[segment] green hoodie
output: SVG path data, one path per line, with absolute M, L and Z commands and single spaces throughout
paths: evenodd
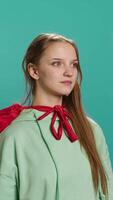
M 0 200 L 98 200 L 100 199 L 105 200 L 105 196 L 102 191 L 100 186 L 96 195 L 93 184 L 90 165 L 86 154 L 84 150 L 80 148 L 79 140 L 71 143 L 64 130 L 63 129 L 63 134 L 60 140 L 56 140 L 53 136 L 50 130 L 51 114 L 45 118 L 39 121 L 36 120 L 43 112 L 33 109 L 29 109 L 27 110 L 23 110 L 17 118 L 1 133 L 0 138 Z M 113 176 L 111 164 L 108 149 L 104 135 L 99 125 L 94 121 L 90 118 L 88 118 L 91 124 L 94 131 L 94 135 L 98 151 L 108 176 L 109 200 L 113 200 Z M 59 123 L 58 117 L 55 123 L 55 128 L 57 128 Z M 101 194 L 101 198 L 99 197 Z

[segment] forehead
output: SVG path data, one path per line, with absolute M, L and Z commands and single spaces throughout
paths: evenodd
M 76 59 L 77 57 L 76 51 L 74 47 L 69 43 L 68 42 L 64 42 L 60 41 L 62 42 L 53 42 L 48 45 L 45 50 L 43 56 L 46 57 L 52 57 L 57 56 L 62 58 L 63 57 L 73 57 L 71 58 Z

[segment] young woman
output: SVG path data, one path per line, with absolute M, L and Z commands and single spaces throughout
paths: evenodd
M 107 144 L 101 127 L 93 120 L 85 114 L 82 107 L 80 89 L 82 77 L 78 52 L 76 45 L 72 40 L 57 34 L 50 34 L 42 34 L 35 38 L 27 49 L 23 62 L 23 68 L 26 80 L 26 84 L 29 90 L 26 98 L 24 104 L 14 104 L 11 106 L 0 111 L 0 128 L 1 132 L 0 137 L 0 200 L 101 200 L 113 200 L 113 177 L 111 163 Z M 29 101 L 29 102 L 25 107 L 25 103 Z

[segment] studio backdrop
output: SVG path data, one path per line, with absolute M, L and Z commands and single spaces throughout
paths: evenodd
M 55 1 L 51 0 L 22 0 L 18 1 L 12 0 L 6 0 L 0 2 L 0 109 L 8 106 L 16 102 L 22 102 L 25 96 L 25 83 L 21 65 L 22 60 L 27 47 L 34 37 L 43 32 L 56 33 L 62 34 L 74 40 L 78 46 L 80 57 L 80 61 L 83 74 L 83 79 L 81 89 L 83 106 L 86 113 L 98 123 L 99 123 L 104 132 L 109 149 L 111 159 L 113 164 L 113 19 L 113 0 L 72 0 L 68 1 L 64 0 L 59 0 Z

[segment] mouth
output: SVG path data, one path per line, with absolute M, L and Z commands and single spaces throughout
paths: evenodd
M 72 81 L 63 81 L 65 82 L 60 82 L 66 85 L 71 85 L 72 83 Z

